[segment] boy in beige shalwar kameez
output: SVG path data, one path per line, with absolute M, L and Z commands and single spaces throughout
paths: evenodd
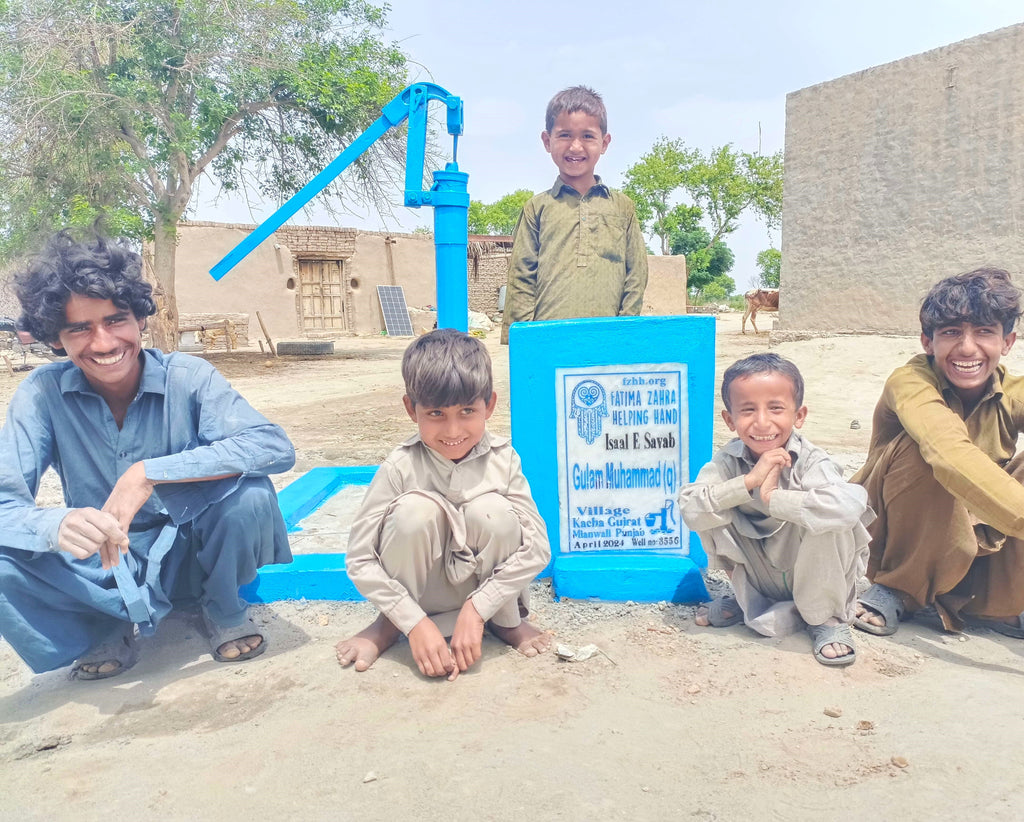
M 374 624 L 336 646 L 339 662 L 363 671 L 402 634 L 407 634 L 414 659 L 424 676 L 455 678 L 479 659 L 484 627 L 526 656 L 535 656 L 550 646 L 551 637 L 525 621 L 528 586 L 551 559 L 544 523 L 533 500 L 518 456 L 507 439 L 487 434 L 485 424 L 496 404 L 489 356 L 480 341 L 456 330 L 440 329 L 417 339 L 406 351 L 401 365 L 406 386 L 405 408 L 420 431 L 394 450 L 377 471 L 352 527 L 345 565 L 354 586 L 381 611 Z

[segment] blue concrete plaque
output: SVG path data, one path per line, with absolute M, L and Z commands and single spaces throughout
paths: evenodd
M 709 316 L 606 318 L 513 324 L 510 330 L 510 360 L 512 435 L 553 546 L 552 575 L 556 594 L 569 597 L 643 601 L 696 601 L 708 598 L 700 571 L 708 562 L 698 539 L 686 529 L 678 513 L 677 492 L 711 457 L 714 384 L 714 318 Z

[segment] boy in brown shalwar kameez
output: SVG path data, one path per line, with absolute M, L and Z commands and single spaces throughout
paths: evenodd
M 588 87 L 574 86 L 557 93 L 548 104 L 541 140 L 560 172 L 553 186 L 527 201 L 516 225 L 508 276 L 502 342 L 507 345 L 510 325 L 519 322 L 589 317 L 640 315 L 648 276 L 647 250 L 633 202 L 626 195 L 605 185 L 594 169 L 610 143 L 606 109 L 601 96 Z
M 966 622 L 983 625 L 1010 636 L 1024 638 L 1021 615 L 1024 603 L 1024 456 L 1015 453 L 1018 434 L 1024 430 L 1024 378 L 1009 375 L 999 361 L 1015 343 L 1014 325 L 1021 315 L 1020 293 L 1004 270 L 981 269 L 942 280 L 927 295 L 920 311 L 924 352 L 890 375 L 874 414 L 871 444 L 867 463 L 852 479 L 863 485 L 878 516 L 872 525 L 868 576 L 874 584 L 859 599 L 855 627 L 881 636 L 895 633 L 902 613 L 934 606 L 945 630 L 960 630 Z

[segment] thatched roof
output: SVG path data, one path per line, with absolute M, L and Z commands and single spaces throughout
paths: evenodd
M 505 235 L 469 235 L 468 250 L 468 256 L 475 258 L 491 254 L 506 254 L 511 252 L 512 237 Z

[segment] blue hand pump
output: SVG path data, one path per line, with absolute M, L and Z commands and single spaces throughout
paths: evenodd
M 433 206 L 434 210 L 434 231 L 438 320 L 438 327 L 468 331 L 467 255 L 468 233 L 468 174 L 458 170 L 457 159 L 458 138 L 463 132 L 463 108 L 462 99 L 431 83 L 417 83 L 406 88 L 383 107 L 381 116 L 336 158 L 232 250 L 209 271 L 218 281 L 331 182 L 385 133 L 408 119 L 404 204 L 409 207 Z M 428 103 L 433 100 L 443 102 L 447 109 L 446 124 L 448 133 L 453 136 L 453 160 L 441 171 L 433 171 L 433 184 L 427 192 L 422 190 L 426 146 Z

